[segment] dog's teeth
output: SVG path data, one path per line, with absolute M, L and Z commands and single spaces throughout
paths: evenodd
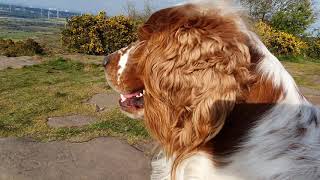
M 143 90 L 143 94 L 145 94 L 145 90 Z
M 121 102 L 123 102 L 127 99 L 124 97 L 125 96 L 121 94 L 120 96 L 121 100 Z

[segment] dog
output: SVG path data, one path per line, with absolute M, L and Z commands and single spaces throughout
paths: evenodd
M 109 55 L 103 60 L 107 82 L 113 89 L 121 94 L 119 102 L 122 111 L 131 117 L 137 119 L 143 119 L 146 127 L 152 136 L 160 145 L 162 150 L 152 161 L 152 180 L 282 180 L 311 180 L 320 179 L 320 131 L 319 127 L 320 111 L 314 106 L 302 95 L 293 79 L 278 60 L 266 47 L 250 27 L 240 8 L 229 4 L 215 2 L 211 3 L 191 3 L 175 6 L 157 11 L 139 28 L 138 33 L 139 40 L 131 45 Z

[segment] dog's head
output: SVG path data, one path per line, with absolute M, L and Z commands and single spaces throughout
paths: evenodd
M 149 19 L 139 30 L 139 40 L 128 47 L 122 49 L 106 57 L 104 64 L 107 79 L 110 86 L 121 94 L 120 104 L 121 109 L 133 117 L 144 119 L 149 130 L 155 138 L 159 140 L 168 153 L 181 149 L 195 147 L 216 135 L 222 128 L 228 114 L 233 108 L 237 100 L 242 99 L 245 94 L 252 77 L 250 73 L 251 57 L 248 41 L 248 36 L 242 31 L 238 16 L 230 12 L 225 12 L 218 8 L 207 8 L 199 5 L 187 4 L 161 10 L 153 14 Z

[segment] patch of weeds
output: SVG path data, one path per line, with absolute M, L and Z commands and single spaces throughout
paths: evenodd
M 55 96 L 58 98 L 62 98 L 67 96 L 68 94 L 64 92 L 56 92 Z

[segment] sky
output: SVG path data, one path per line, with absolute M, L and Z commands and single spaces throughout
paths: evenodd
M 45 8 L 52 8 L 56 9 L 74 11 L 78 12 L 91 13 L 95 13 L 102 10 L 106 11 L 108 15 L 114 15 L 121 14 L 125 13 L 124 6 L 128 0 L 4 0 L 0 0 L 0 3 L 4 3 L 17 4 L 27 6 Z M 151 0 L 155 9 L 159 9 L 165 7 L 177 4 L 182 2 L 186 0 Z M 129 0 L 133 2 L 137 7 L 139 9 L 143 9 L 144 0 Z M 320 0 L 313 0 L 316 8 L 319 13 L 320 11 Z M 315 26 L 320 28 L 320 16 Z
M 127 0 L 0 0 L 0 3 L 7 3 L 16 4 L 35 7 L 52 8 L 63 10 L 65 10 L 95 13 L 99 11 L 104 10 L 109 14 L 113 15 L 117 14 L 124 13 L 124 7 L 127 1 Z M 158 9 L 164 7 L 180 3 L 184 0 L 151 0 L 154 7 Z M 133 2 L 138 8 L 142 9 L 144 4 L 144 0 L 129 0 Z

